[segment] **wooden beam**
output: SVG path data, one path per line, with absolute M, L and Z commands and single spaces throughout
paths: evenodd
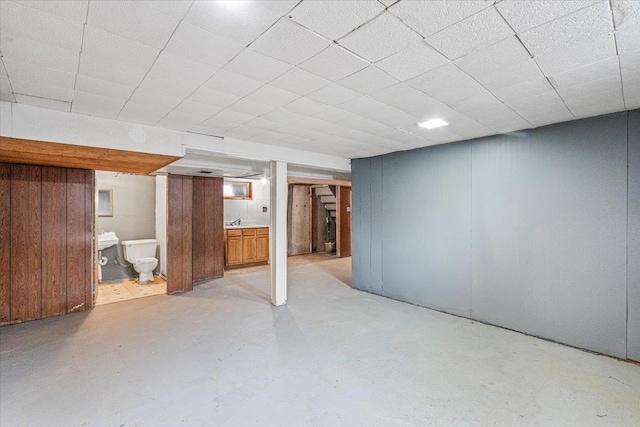
M 349 187 L 352 185 L 350 181 L 320 179 L 289 176 L 287 179 L 288 184 L 314 185 L 331 185 Z
M 0 162 L 62 167 L 80 169 L 87 169 L 144 174 L 148 174 L 164 167 L 181 157 L 144 153 L 131 151 L 84 146 L 69 144 L 6 137 L 0 136 Z

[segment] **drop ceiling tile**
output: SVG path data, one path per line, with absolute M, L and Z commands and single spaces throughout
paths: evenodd
M 528 60 L 509 67 L 498 69 L 482 75 L 478 75 L 474 76 L 477 81 L 487 89 L 491 91 L 506 87 L 522 84 L 534 80 L 538 80 L 544 78 L 544 74 L 540 70 L 537 64 L 532 58 Z
M 640 108 L 640 84 L 635 84 L 628 86 L 624 86 L 623 90 L 624 96 L 625 106 L 627 110 L 633 109 Z
M 247 114 L 225 109 L 220 112 L 211 118 L 219 121 L 223 123 L 227 123 L 231 125 L 238 125 L 246 123 L 258 117 L 254 114 Z
M 262 1 L 257 1 L 258 4 L 281 16 L 285 16 L 295 7 L 300 3 L 300 0 L 266 0 Z
M 537 107 L 538 106 L 545 105 L 550 107 L 554 106 L 558 108 L 565 105 L 559 95 L 554 91 L 547 91 L 537 95 L 522 97 L 514 97 L 505 102 L 507 106 L 517 113 L 523 110 L 529 110 Z
M 453 60 L 469 54 L 474 51 L 482 47 L 491 45 L 514 34 L 513 30 L 508 26 L 494 8 L 489 7 L 427 38 L 426 40 L 430 45 L 450 59 Z
M 91 3 L 88 11 L 87 25 L 151 46 L 160 49 L 164 47 L 179 23 L 179 19 L 157 11 L 134 1 L 124 1 L 112 2 L 99 1 Z
M 300 97 L 298 94 L 281 89 L 268 84 L 261 87 L 246 97 L 247 100 L 277 107 L 281 107 Z
M 404 125 L 408 123 L 414 123 L 417 121 L 415 117 L 400 110 L 366 96 L 365 95 L 340 105 L 340 108 L 369 119 L 375 120 L 390 127 L 395 127 Z
M 331 122 L 338 122 L 345 119 L 356 116 L 355 114 L 335 107 L 331 107 L 314 115 L 314 117 L 323 120 Z
M 336 84 L 331 84 L 307 95 L 306 97 L 312 100 L 333 106 L 338 105 L 361 96 L 361 94 Z
M 427 142 L 420 136 L 406 131 L 395 129 L 390 130 L 379 134 L 379 136 L 401 143 L 407 146 L 407 149 L 415 148 L 424 146 Z
M 233 128 L 228 131 L 225 136 L 243 139 L 249 138 L 260 134 L 266 132 L 262 129 L 254 128 L 250 126 L 244 125 L 240 125 Z
M 622 56 L 639 49 L 638 42 L 640 39 L 640 2 L 636 1 L 620 0 L 612 0 L 612 8 L 616 30 L 616 36 L 618 52 Z
M 246 125 L 256 129 L 265 130 L 272 130 L 281 127 L 281 124 L 270 120 L 265 119 L 261 117 L 258 117 L 246 123 Z
M 262 118 L 273 122 L 282 125 L 289 125 L 302 120 L 305 116 L 300 115 L 283 109 L 276 109 L 261 116 Z
M 370 64 L 337 45 L 332 45 L 308 60 L 299 65 L 300 68 L 331 81 L 336 81 L 348 76 L 367 67 Z
M 563 103 L 553 103 L 555 104 L 543 105 L 538 105 L 525 109 L 520 109 L 516 112 L 534 126 L 542 126 L 576 119 Z
M 446 127 L 431 129 L 422 128 L 416 124 L 412 126 L 407 126 L 400 129 L 402 129 L 418 135 L 428 142 L 428 145 L 431 145 L 455 141 L 463 139 L 462 137 L 454 133 L 449 131 Z
M 48 109 L 57 110 L 59 111 L 70 112 L 71 104 L 70 102 L 59 101 L 47 99 L 25 95 L 15 94 L 15 98 L 17 103 Z
M 73 89 L 75 84 L 75 74 L 39 67 L 33 65 L 7 58 L 3 58 L 3 62 L 8 76 L 10 80 L 16 79 L 20 79 L 26 83 L 34 84 L 42 86 L 52 86 L 69 89 Z
M 312 117 L 307 117 L 296 123 L 296 127 L 304 129 L 314 130 L 320 132 L 324 133 L 328 135 L 338 135 L 342 129 L 340 125 Z
M 173 107 L 162 101 L 165 101 L 158 97 L 148 98 L 134 92 L 134 93 L 120 112 L 117 119 L 120 120 L 150 125 L 154 125 L 166 115 Z
M 351 51 L 371 62 L 375 62 L 392 55 L 421 40 L 420 36 L 408 28 L 399 20 L 394 16 L 386 12 L 380 16 L 341 39 L 339 43 Z
M 236 73 L 262 82 L 267 83 L 293 68 L 292 66 L 283 62 L 261 54 L 246 48 L 223 68 L 228 71 Z
M 239 53 L 243 50 L 243 46 L 240 45 L 194 26 L 183 21 L 180 24 L 167 45 L 164 51 L 196 61 L 202 62 L 217 68 L 221 68 Z
M 136 0 L 136 2 L 160 12 L 178 19 L 183 19 L 190 7 L 192 2 L 188 1 L 180 0 L 164 0 L 160 1 L 154 0 Z
M 22 62 L 33 64 L 38 66 L 70 73 L 74 73 L 78 70 L 79 52 L 61 48 L 48 44 L 36 42 L 28 39 L 16 37 L 11 37 L 4 33 L 0 33 L 0 50 L 5 58 L 9 58 L 19 60 Z
M 466 98 L 470 98 L 488 92 L 478 82 L 455 66 L 454 64 L 449 64 L 407 81 L 407 84 L 429 95 L 446 104 L 451 104 Z
M 203 117 L 183 113 L 175 111 L 171 111 L 163 118 L 157 123 L 157 126 L 181 131 L 187 131 L 199 124 L 203 121 Z
M 6 75 L 0 75 L 0 100 L 10 102 L 15 102 L 15 98 L 8 78 Z
M 519 63 L 524 62 L 530 59 L 530 55 L 517 37 L 512 36 L 491 45 L 479 49 L 455 61 L 457 66 L 471 76 L 483 75 L 493 71 L 509 67 Z
M 390 86 L 397 84 L 399 81 L 385 72 L 380 70 L 374 66 L 370 66 L 337 82 L 338 84 L 347 88 L 363 94 L 371 93 Z
M 496 4 L 496 7 L 513 28 L 519 33 L 521 33 L 549 22 L 594 4 L 599 0 L 580 1 L 576 0 L 563 1 L 555 0 L 520 1 L 510 0 L 506 0 Z
M 121 100 L 110 97 L 107 97 L 77 90 L 74 95 L 72 104 L 71 111 L 75 113 L 83 114 L 105 118 L 115 119 L 118 115 L 125 103 L 125 100 Z
M 186 58 L 164 51 L 160 54 L 149 73 L 155 75 L 169 79 L 192 83 L 199 86 L 209 79 L 218 69 L 200 62 L 190 60 Z
M 535 59 L 545 75 L 551 76 L 566 72 L 575 68 L 583 67 L 593 63 L 598 62 L 616 55 L 615 39 L 613 35 L 603 35 L 586 41 L 579 42 L 569 47 L 541 55 L 536 56 Z
M 115 35 L 87 25 L 85 28 L 85 33 L 83 45 L 82 56 L 87 55 L 112 63 L 132 68 L 140 68 L 149 69 L 159 54 L 160 50 L 126 38 Z
M 0 22 L 3 33 L 10 37 L 19 37 L 79 52 L 82 45 L 83 29 L 83 25 L 37 9 L 29 7 L 10 1 L 0 1 Z
M 399 18 L 424 37 L 427 37 L 440 31 L 492 5 L 488 2 L 484 1 L 454 0 L 441 1 L 423 0 L 413 0 L 411 1 L 401 1 L 388 8 L 390 12 Z
M 376 63 L 377 67 L 399 80 L 404 81 L 422 74 L 426 72 L 447 64 L 449 60 L 432 48 L 420 41 L 399 52 Z
M 492 93 L 485 93 L 483 94 L 474 96 L 474 97 L 464 99 L 451 104 L 450 105 L 452 109 L 459 112 L 464 113 L 468 111 L 472 111 L 481 109 L 494 107 L 498 105 L 501 106 L 503 105 L 501 101 L 496 98 Z
M 197 83 L 192 83 L 170 79 L 156 75 L 148 74 L 144 79 L 135 92 L 140 96 L 151 98 L 157 97 L 162 98 L 167 105 L 175 106 L 191 95 L 197 88 Z
M 73 22 L 77 24 L 84 24 L 87 13 L 88 0 L 79 0 L 73 1 L 61 0 L 12 0 L 24 6 L 30 7 L 44 12 L 49 13 Z
M 557 74 L 549 77 L 550 81 L 554 87 L 559 88 L 565 87 L 606 77 L 615 74 L 620 74 L 618 56 L 612 56 L 612 57 L 587 65 L 583 67 L 575 68 L 566 72 Z
M 260 103 L 248 100 L 244 98 L 226 108 L 232 111 L 238 112 L 255 116 L 260 116 L 274 110 L 276 107 L 269 105 Z
M 248 45 L 277 21 L 281 16 L 265 8 L 256 2 L 245 1 L 236 5 L 228 2 L 195 1 L 185 18 L 187 22 L 205 30 L 244 46 Z
M 84 75 L 78 74 L 76 77 L 76 82 L 75 89 L 81 91 L 105 97 L 110 97 L 119 100 L 125 101 L 130 97 L 134 90 L 134 87 L 122 85 Z
M 242 98 L 239 96 L 219 91 L 210 88 L 206 86 L 202 86 L 189 96 L 188 100 L 218 107 L 225 108 Z
M 568 108 L 575 116 L 579 118 L 605 114 L 625 110 L 625 105 L 622 96 L 622 92 L 619 88 L 608 92 L 601 92 L 594 94 L 588 94 L 576 97 L 568 98 L 563 98 Z
M 548 82 L 545 78 L 528 82 L 518 85 L 492 91 L 495 97 L 503 102 L 508 104 L 517 102 L 522 99 L 540 95 L 546 92 L 554 91 L 553 87 Z
M 377 121 L 367 118 L 356 115 L 352 115 L 354 116 L 338 121 L 337 123 L 347 128 L 357 130 L 363 132 L 374 134 L 375 133 L 380 133 L 389 131 L 391 128 Z
M 270 84 L 277 87 L 297 94 L 303 96 L 315 91 L 330 84 L 330 81 L 317 76 L 301 69 L 295 67 L 282 75 L 271 82 Z
M 300 98 L 282 107 L 285 108 L 284 109 L 298 114 L 305 115 L 313 115 L 318 113 L 328 108 L 328 105 L 305 98 Z
M 194 101 L 190 100 L 186 100 L 175 107 L 174 111 L 194 116 L 198 116 L 204 118 L 210 117 L 216 114 L 222 110 L 222 108 L 217 106 L 212 105 Z
M 387 7 L 389 7 L 398 2 L 400 0 L 377 0 L 386 6 Z
M 136 87 L 140 84 L 148 70 L 141 68 L 130 67 L 117 63 L 112 63 L 95 58 L 83 53 L 80 58 L 79 73 L 95 78 L 122 85 Z
M 71 102 L 73 98 L 73 89 L 44 85 L 37 82 L 23 80 L 19 78 L 11 78 L 11 85 L 15 94 L 19 94 L 62 101 Z
M 206 81 L 205 86 L 215 90 L 243 97 L 253 92 L 262 86 L 263 82 L 246 77 L 242 75 L 227 71 L 228 70 L 220 69 L 207 83 Z
M 593 80 L 578 84 L 564 87 L 557 89 L 558 94 L 563 98 L 568 97 L 568 98 L 577 97 L 586 94 L 596 94 L 600 92 L 609 92 L 617 89 L 622 90 L 622 83 L 620 74 L 613 74 L 609 76 L 599 79 Z
M 570 14 L 556 20 L 519 34 L 520 39 L 535 57 L 571 47 L 574 43 L 587 41 L 594 37 L 610 34 L 613 29 L 611 23 L 611 15 L 606 2 L 599 2 L 594 5 Z
M 203 122 L 199 126 L 206 128 L 213 129 L 217 131 L 225 131 L 232 128 L 236 127 L 241 124 L 234 121 L 230 121 L 224 117 L 220 118 L 219 119 L 217 115 L 210 118 Z M 192 129 L 195 130 L 196 128 Z
M 304 1 L 292 11 L 290 18 L 307 28 L 326 37 L 331 40 L 337 40 L 346 35 L 363 24 L 369 21 L 384 11 L 384 6 L 376 1 L 342 1 L 338 2 L 324 1 Z
M 225 129 L 214 128 L 213 126 L 205 126 L 201 124 L 201 125 L 196 126 L 190 130 L 190 132 L 200 134 L 212 136 L 220 138 L 223 138 L 226 131 Z
M 420 91 L 403 83 L 400 83 L 370 94 L 369 96 L 379 101 L 412 115 L 416 117 L 421 117 L 427 114 L 439 111 L 446 107 L 443 103 Z
M 292 65 L 297 65 L 307 60 L 312 57 L 329 46 L 329 42 L 288 19 L 283 18 L 270 28 L 250 45 L 250 49 Z

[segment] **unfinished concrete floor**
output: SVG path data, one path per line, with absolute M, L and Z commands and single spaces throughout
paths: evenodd
M 349 259 L 340 259 L 290 268 L 289 305 L 277 308 L 269 304 L 268 272 L 252 273 L 204 283 L 190 293 L 179 296 L 162 295 L 98 307 L 94 311 L 0 328 L 0 426 L 403 426 L 426 425 L 449 426 L 522 425 L 563 426 L 638 426 L 640 422 L 640 366 L 589 353 L 508 331 L 354 290 L 338 280 L 350 271 Z

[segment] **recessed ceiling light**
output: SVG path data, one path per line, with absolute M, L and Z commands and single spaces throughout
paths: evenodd
M 450 123 L 448 123 L 440 119 L 434 119 L 419 123 L 419 126 L 429 129 L 437 128 L 438 127 L 446 126 Z

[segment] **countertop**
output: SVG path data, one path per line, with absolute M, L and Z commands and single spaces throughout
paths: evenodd
M 227 229 L 242 229 L 261 228 L 269 228 L 269 226 L 267 225 L 247 225 L 233 226 L 229 226 L 225 225 L 224 228 Z

